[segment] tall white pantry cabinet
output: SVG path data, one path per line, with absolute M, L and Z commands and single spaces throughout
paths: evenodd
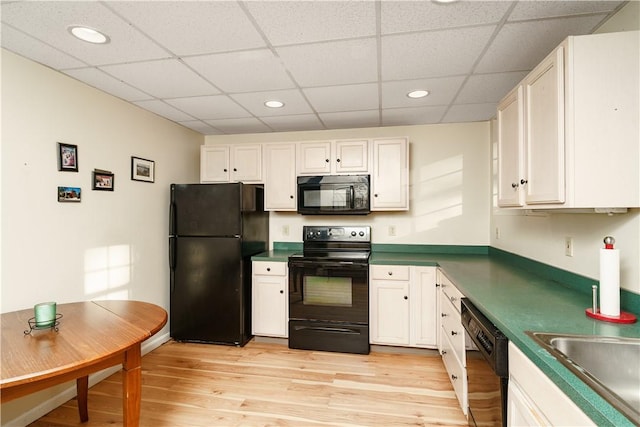
M 623 32 L 569 37 L 540 63 L 532 72 L 501 101 L 498 107 L 498 205 L 502 207 L 549 208 L 640 208 L 640 131 L 639 127 L 640 31 Z

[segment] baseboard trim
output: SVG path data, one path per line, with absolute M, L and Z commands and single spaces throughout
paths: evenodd
M 59 393 L 37 405 L 28 411 L 10 420 L 6 420 L 2 419 L 2 427 L 21 427 L 29 424 L 37 420 L 56 408 L 77 396 L 75 383 Z M 157 348 L 171 339 L 168 332 L 164 334 L 155 336 L 142 343 L 141 350 L 143 355 Z M 94 385 L 107 378 L 121 369 L 121 366 L 115 366 L 89 375 L 89 387 Z M 91 415 L 90 400 L 89 402 L 89 416 Z M 26 396 L 21 399 L 26 399 L 30 396 Z

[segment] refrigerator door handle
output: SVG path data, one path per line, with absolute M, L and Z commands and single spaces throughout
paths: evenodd
M 172 235 L 176 235 L 176 229 L 175 231 L 176 223 L 176 217 L 175 219 L 176 214 L 175 203 L 171 202 L 173 203 L 170 203 L 170 212 L 169 216 L 170 216 L 169 234 Z
M 355 192 L 354 187 L 355 186 L 351 185 L 350 190 L 350 208 L 353 209 L 354 209 L 355 205 Z
M 169 261 L 171 271 L 175 270 L 176 266 L 176 238 L 174 237 L 170 237 L 169 240 Z

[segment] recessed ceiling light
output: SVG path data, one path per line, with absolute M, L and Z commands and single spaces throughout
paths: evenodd
M 280 108 L 284 106 L 284 103 L 280 101 L 274 100 L 269 100 L 264 103 L 264 105 L 270 108 Z
M 426 97 L 428 94 L 429 96 L 429 91 L 425 90 L 415 90 L 408 93 L 407 94 L 408 97 L 411 98 L 419 98 Z
M 99 44 L 105 44 L 110 42 L 110 38 L 106 35 L 95 29 L 83 26 L 69 26 L 68 30 L 72 35 L 79 39 L 90 43 Z

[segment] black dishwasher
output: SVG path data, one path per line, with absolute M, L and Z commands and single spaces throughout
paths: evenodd
M 470 301 L 464 297 L 461 301 L 461 316 L 463 326 L 479 351 L 467 351 L 468 409 L 468 418 L 469 426 L 475 427 L 486 426 L 507 426 L 508 351 L 508 339 Z

